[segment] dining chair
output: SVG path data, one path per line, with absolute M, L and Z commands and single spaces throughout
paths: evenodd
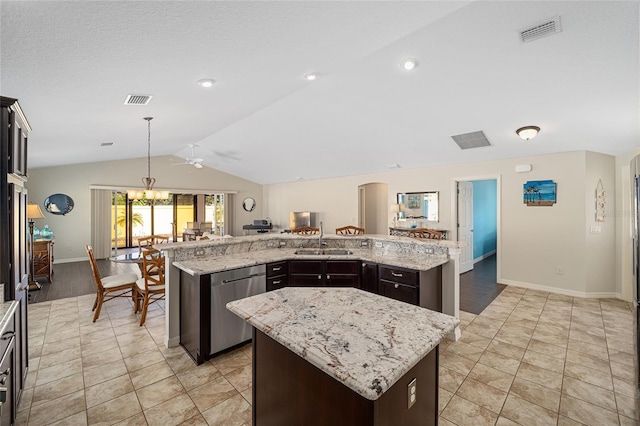
M 442 239 L 442 232 L 426 228 L 417 228 L 415 229 L 411 229 L 407 231 L 408 236 L 417 238 L 436 239 Z
M 291 233 L 293 234 L 306 235 L 311 235 L 318 234 L 319 232 L 319 228 L 309 226 L 305 225 L 300 227 L 291 229 Z
M 350 225 L 342 227 L 336 228 L 336 234 L 341 235 L 361 235 L 365 234 L 365 229 L 363 228 L 351 225 Z
M 88 255 L 97 291 L 92 311 L 95 311 L 93 322 L 98 319 L 101 311 L 102 305 L 106 302 L 114 298 L 129 297 L 135 302 L 134 286 L 139 276 L 135 273 L 124 273 L 101 277 L 91 245 L 86 245 L 85 248 Z
M 134 290 L 135 312 L 141 311 L 140 326 L 144 325 L 146 318 L 149 305 L 165 299 L 165 257 L 161 251 L 152 248 L 145 251 L 142 258 L 143 266 L 143 277 L 136 281 Z M 139 305 L 142 301 L 142 306 Z

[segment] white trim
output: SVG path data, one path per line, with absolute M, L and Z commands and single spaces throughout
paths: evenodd
M 228 194 L 238 194 L 237 190 L 204 189 L 194 189 L 172 188 L 154 188 L 154 190 L 159 191 L 167 191 L 171 193 L 188 194 L 219 194 L 223 193 Z M 128 190 L 145 190 L 141 187 L 126 186 L 108 185 L 102 185 L 90 184 L 89 189 L 115 190 L 118 191 L 125 192 Z
M 83 257 L 79 258 L 71 258 L 56 260 L 52 263 L 55 265 L 56 264 L 70 263 L 82 261 L 88 261 L 88 257 Z
M 474 259 L 473 262 L 475 264 L 497 253 L 496 249 L 491 251 L 479 257 Z
M 542 291 L 574 297 L 587 298 L 613 298 L 623 300 L 625 300 L 620 293 L 612 292 L 585 292 L 541 285 L 511 280 L 498 280 L 498 283 L 523 288 Z

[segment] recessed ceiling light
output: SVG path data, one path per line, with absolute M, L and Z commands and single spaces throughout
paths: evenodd
M 307 73 L 309 74 L 305 74 L 304 78 L 309 81 L 313 81 L 317 79 L 318 75 L 317 73 Z
M 402 69 L 407 70 L 412 70 L 416 68 L 419 64 L 418 60 L 414 58 L 407 58 L 401 61 L 401 65 Z
M 524 140 L 529 140 L 533 138 L 537 135 L 540 130 L 540 128 L 536 126 L 527 126 L 520 128 L 515 132 Z
M 208 88 L 213 86 L 215 82 L 215 80 L 211 79 L 202 79 L 198 81 L 198 84 L 203 87 Z

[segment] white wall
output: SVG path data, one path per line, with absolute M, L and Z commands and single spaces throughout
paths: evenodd
M 30 169 L 27 187 L 29 191 L 29 201 L 40 204 L 46 219 L 37 220 L 35 225 L 41 230 L 47 223 L 55 234 L 54 254 L 56 262 L 83 259 L 87 257 L 83 245 L 90 243 L 91 207 L 90 185 L 105 185 L 141 188 L 141 178 L 147 175 L 146 158 L 133 159 L 64 166 Z M 175 189 L 214 190 L 220 192 L 227 190 L 239 192 L 234 198 L 234 228 L 231 235 L 243 235 L 242 225 L 252 223 L 254 219 L 263 218 L 262 186 L 258 184 L 206 167 L 199 169 L 187 166 L 171 166 L 171 164 L 184 160 L 170 156 L 152 157 L 151 168 L 151 175 L 157 179 L 155 189 Z M 47 196 L 62 192 L 74 199 L 75 208 L 66 216 L 53 216 L 44 210 L 43 203 Z M 253 212 L 245 212 L 241 206 L 242 200 L 247 196 L 254 197 L 257 205 Z
M 498 277 L 500 282 L 550 290 L 573 295 L 593 294 L 615 296 L 624 285 L 616 285 L 615 252 L 609 227 L 615 225 L 614 221 L 604 223 L 603 232 L 598 238 L 591 238 L 587 224 L 593 221 L 593 203 L 586 198 L 596 189 L 592 181 L 595 175 L 602 176 L 610 183 L 615 172 L 614 157 L 578 151 L 574 152 L 474 163 L 388 172 L 329 179 L 269 185 L 264 186 L 265 213 L 275 222 L 286 223 L 289 211 L 306 210 L 319 212 L 326 229 L 340 226 L 357 217 L 357 186 L 372 182 L 385 182 L 389 184 L 388 205 L 394 203 L 397 192 L 439 191 L 440 219 L 439 228 L 452 231 L 452 181 L 499 177 L 501 182 L 499 214 L 501 221 L 499 232 L 500 244 Z M 527 207 L 523 202 L 523 185 L 526 181 L 550 179 L 558 184 L 558 202 L 551 207 Z M 529 173 L 515 173 L 515 165 L 531 163 L 534 169 Z M 615 194 L 615 183 L 606 184 Z M 587 166 L 597 168 L 594 172 L 587 173 Z M 557 273 L 559 266 L 563 271 L 562 275 Z M 593 253 L 587 257 L 587 249 Z

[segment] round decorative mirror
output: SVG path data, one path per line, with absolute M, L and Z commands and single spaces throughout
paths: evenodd
M 242 204 L 245 211 L 249 212 L 253 211 L 256 205 L 256 203 L 254 199 L 250 197 L 248 197 L 243 200 Z
M 58 215 L 65 215 L 71 211 L 74 206 L 74 202 L 72 198 L 65 194 L 53 194 L 46 198 L 44 202 L 44 206 L 47 211 L 53 214 Z

